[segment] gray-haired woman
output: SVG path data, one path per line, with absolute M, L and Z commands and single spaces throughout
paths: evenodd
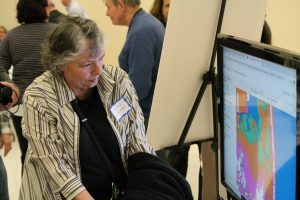
M 112 195 L 112 183 L 121 189 L 125 188 L 128 156 L 138 152 L 145 152 L 154 154 L 152 147 L 147 144 L 142 112 L 139 106 L 136 93 L 126 73 L 119 68 L 108 65 L 103 65 L 104 49 L 104 38 L 102 32 L 92 20 L 70 16 L 64 18 L 53 31 L 44 45 L 42 53 L 42 60 L 48 71 L 39 77 L 27 88 L 23 98 L 24 106 L 23 133 L 29 143 L 25 162 L 21 188 L 20 199 L 32 200 L 73 199 L 110 199 Z M 106 161 L 100 153 L 96 143 L 100 146 L 109 161 L 110 170 Z

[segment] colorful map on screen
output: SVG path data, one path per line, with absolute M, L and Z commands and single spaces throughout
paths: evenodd
M 237 107 L 237 111 L 236 115 L 237 123 L 237 150 L 236 154 L 238 163 L 236 167 L 237 173 L 236 181 L 240 192 L 243 197 L 248 200 L 271 200 L 275 199 L 275 187 L 276 183 L 275 176 L 275 159 L 273 155 L 275 155 L 274 148 L 274 123 L 273 125 L 274 118 L 271 105 L 247 93 L 240 89 L 236 89 Z

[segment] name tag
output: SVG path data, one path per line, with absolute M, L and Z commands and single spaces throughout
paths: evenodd
M 111 106 L 110 110 L 116 119 L 118 121 L 133 108 L 125 101 L 123 97 L 118 100 Z

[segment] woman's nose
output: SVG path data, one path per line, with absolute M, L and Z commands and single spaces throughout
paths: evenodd
M 93 73 L 97 75 L 101 74 L 102 70 L 102 62 L 94 62 L 93 65 Z

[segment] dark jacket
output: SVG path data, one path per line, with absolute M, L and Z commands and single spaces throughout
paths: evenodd
M 189 184 L 182 175 L 178 173 L 175 169 L 159 158 L 153 155 L 144 152 L 140 152 L 130 156 L 128 160 L 128 181 L 127 186 L 125 191 L 125 195 L 121 200 L 191 200 L 193 199 L 191 190 Z
M 65 16 L 64 14 L 57 10 L 54 10 L 50 13 L 48 21 L 50 23 L 58 23 L 61 16 Z

